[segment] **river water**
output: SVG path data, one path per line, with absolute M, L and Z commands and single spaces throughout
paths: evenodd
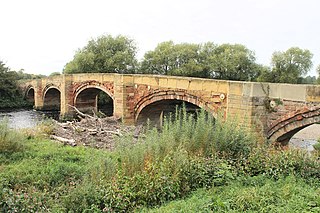
M 50 117 L 57 118 L 57 112 L 51 113 L 53 112 L 49 112 L 30 110 L 20 110 L 18 111 L 0 111 L 0 120 L 8 119 L 9 123 L 9 127 L 15 129 L 27 128 L 31 128 L 37 125 L 41 121 L 45 118 Z M 300 131 L 292 137 L 289 143 L 289 146 L 305 149 L 308 151 L 312 151 L 314 149 L 312 145 L 316 143 L 318 138 L 320 138 L 320 124 L 315 124 L 307 127 Z
M 17 111 L 0 111 L 0 120 L 8 119 L 9 127 L 15 129 L 30 128 L 34 127 L 41 121 L 45 118 L 50 117 L 54 117 L 52 113 L 40 111 L 30 110 L 19 110 Z

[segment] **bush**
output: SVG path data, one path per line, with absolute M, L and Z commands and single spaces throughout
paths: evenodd
M 184 108 L 176 113 L 174 119 L 171 116 L 165 119 L 163 127 L 159 130 L 155 128 L 148 130 L 143 138 L 136 143 L 132 143 L 132 137 L 128 137 L 119 142 L 116 152 L 118 152 L 121 163 L 126 168 L 123 174 L 129 175 L 137 171 L 142 171 L 145 161 L 153 162 L 162 160 L 171 152 L 175 152 L 179 150 L 185 150 L 188 156 L 197 156 L 206 158 L 210 158 L 215 156 L 222 157 L 228 160 L 248 156 L 252 148 L 256 146 L 256 140 L 252 133 L 245 127 L 241 126 L 239 122 L 235 119 L 224 120 L 220 115 L 216 119 L 202 110 L 195 116 L 188 114 Z
M 314 149 L 314 153 L 320 157 L 320 140 L 319 138 L 317 143 L 313 145 Z
M 8 125 L 8 120 L 6 119 L 1 121 L 0 122 L 0 154 L 10 154 L 16 152 L 22 151 L 24 148 L 24 144 L 23 144 L 25 140 L 22 134 L 21 134 L 16 131 L 10 129 Z
M 245 161 L 238 161 L 239 165 L 236 167 L 239 172 L 249 176 L 264 175 L 272 178 L 277 179 L 291 175 L 295 175 L 307 179 L 320 178 L 320 161 L 315 156 L 309 155 L 304 151 L 299 149 L 277 150 L 272 147 L 260 147 L 253 150 Z

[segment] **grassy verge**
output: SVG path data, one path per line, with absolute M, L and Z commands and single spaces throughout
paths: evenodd
M 37 129 L 41 132 L 22 135 L 8 129 L 6 125 L 0 129 L 0 145 L 16 143 L 23 148 L 8 149 L 5 145 L 0 154 L 0 207 L 2 212 L 108 212 L 149 211 L 152 207 L 165 205 L 163 211 L 171 211 L 169 206 L 180 202 L 185 203 L 199 195 L 199 200 L 193 203 L 199 203 L 198 211 L 255 211 L 267 209 L 271 209 L 270 204 L 274 203 L 274 209 L 283 207 L 281 203 L 284 195 L 280 189 L 291 188 L 309 188 L 310 196 L 319 193 L 311 184 L 320 180 L 320 163 L 316 156 L 308 156 L 303 152 L 295 150 L 278 150 L 257 143 L 255 137 L 235 120 L 214 119 L 202 111 L 198 114 L 196 119 L 183 110 L 165 122 L 162 130 L 150 129 L 137 141 L 130 135 L 119 138 L 116 149 L 112 152 L 80 147 L 68 147 L 48 140 L 40 136 L 45 132 L 50 132 L 49 122 Z M 311 206 L 315 211 L 320 204 L 318 200 L 312 200 Z M 295 196 L 296 191 L 289 191 L 286 196 Z M 260 200 L 270 200 L 262 204 Z M 301 208 L 291 206 L 293 210 Z M 166 204 L 174 200 L 180 200 L 172 203 Z M 310 199 L 307 194 L 305 200 Z
M 139 212 L 157 212 L 161 213 L 170 212 L 253 212 L 298 212 L 320 212 L 320 199 L 318 195 L 320 193 L 319 184 L 311 185 L 307 183 L 301 178 L 296 178 L 295 176 L 291 176 L 275 181 L 263 176 L 258 176 L 251 178 L 249 177 L 241 181 L 239 180 L 231 182 L 229 185 L 216 187 L 209 189 L 199 189 L 187 198 L 182 200 L 173 201 L 157 208 L 149 209 L 140 209 Z

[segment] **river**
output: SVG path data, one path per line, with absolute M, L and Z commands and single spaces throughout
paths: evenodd
M 57 113 L 47 112 L 43 111 L 27 110 L 17 110 L 15 111 L 0 111 L 0 120 L 8 119 L 9 125 L 9 127 L 14 129 L 31 128 L 35 126 L 41 121 L 45 118 L 55 118 L 57 117 Z
M 6 118 L 8 119 L 10 128 L 16 129 L 27 128 L 31 128 L 35 126 L 42 120 L 47 117 L 57 118 L 57 112 L 51 113 L 53 112 L 49 112 L 30 110 L 21 110 L 17 111 L 0 111 L 0 121 Z M 292 137 L 289 143 L 289 146 L 305 149 L 308 151 L 313 151 L 313 144 L 317 143 L 317 139 L 320 138 L 320 124 L 315 124 L 307 127 L 300 131 Z

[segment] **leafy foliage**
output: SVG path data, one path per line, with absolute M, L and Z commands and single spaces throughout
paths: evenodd
M 0 120 L 0 154 L 10 154 L 16 152 L 22 151 L 24 147 L 23 142 L 24 142 L 24 138 L 21 134 L 10 129 L 8 125 L 8 120 Z
M 211 42 L 209 42 L 202 44 L 191 44 L 185 43 L 179 44 L 175 44 L 171 41 L 161 43 L 152 51 L 146 53 L 141 64 L 141 72 L 146 73 L 170 75 L 176 75 L 200 77 L 234 80 L 244 80 L 251 81 L 256 79 L 260 72 L 261 66 L 256 63 L 254 53 L 246 48 L 245 46 L 238 44 L 228 44 L 216 45 Z
M 73 60 L 67 63 L 64 68 L 63 73 L 67 74 L 78 73 L 88 73 L 92 72 L 105 73 L 134 73 L 136 67 L 137 61 L 135 57 L 136 53 L 136 47 L 133 40 L 121 35 L 113 38 L 110 34 L 105 36 L 101 36 L 95 39 L 90 40 L 86 46 L 78 50 L 74 56 Z
M 7 67 L 5 65 L 1 60 L 0 62 L 0 97 L 4 98 L 8 98 L 12 99 L 19 95 L 19 92 L 17 88 L 16 82 L 17 76 L 16 72 L 10 71 L 11 70 Z
M 313 54 L 308 50 L 304 50 L 297 47 L 293 47 L 284 52 L 277 51 L 273 53 L 271 65 L 271 70 L 263 72 L 259 80 L 264 81 L 280 83 L 298 83 L 304 74 L 305 76 L 310 69 L 311 69 L 312 65 L 312 60 Z
M 143 136 L 138 141 L 129 135 L 119 138 L 118 146 L 111 152 L 104 151 L 81 147 L 69 147 L 41 139 L 36 136 L 28 137 L 23 151 L 10 154 L 0 153 L 0 207 L 3 212 L 37 212 L 126 212 L 136 210 L 140 211 L 144 207 L 151 207 L 163 205 L 169 201 L 180 199 L 184 199 L 199 188 L 203 188 L 200 198 L 193 203 L 186 204 L 192 209 L 199 211 L 272 211 L 277 207 L 289 210 L 316 210 L 319 206 L 315 190 L 310 185 L 319 182 L 320 174 L 319 159 L 298 150 L 278 150 L 270 147 L 257 144 L 254 137 L 244 126 L 240 126 L 238 120 L 225 120 L 219 116 L 215 119 L 201 110 L 196 116 L 187 114 L 185 109 L 168 118 L 161 129 L 147 129 Z M 308 187 L 310 192 L 303 195 L 298 207 L 294 205 L 300 185 L 304 188 Z M 288 199 L 292 205 L 287 207 L 282 204 Z M 289 180 L 297 178 L 299 182 Z M 178 204 L 184 209 L 184 204 Z M 170 211 L 165 208 L 160 211 Z M 50 132 L 50 128 L 43 130 Z
M 30 107 L 31 105 L 30 103 L 24 100 L 20 90 L 18 88 L 17 84 L 17 80 L 35 77 L 39 77 L 39 76 L 24 74 L 21 69 L 19 72 L 11 71 L 1 60 L 0 63 L 0 108 L 7 108 L 26 107 Z
M 319 192 L 319 187 L 305 183 L 303 179 L 292 176 L 275 181 L 270 180 L 264 176 L 248 177 L 244 180 L 235 181 L 226 186 L 213 188 L 208 190 L 202 189 L 198 190 L 189 197 L 183 200 L 173 201 L 158 208 L 150 209 L 141 209 L 137 212 L 189 212 L 297 212 L 320 212 L 320 200 L 317 195 Z
M 211 74 L 214 78 L 222 79 L 235 80 L 250 81 L 254 81 L 258 77 L 260 73 L 259 74 L 260 65 L 256 64 L 255 59 L 254 52 L 248 49 L 243 45 L 237 44 L 231 45 L 233 44 L 222 44 L 215 49 L 215 54 L 212 56 L 211 67 L 210 67 L 212 71 Z

